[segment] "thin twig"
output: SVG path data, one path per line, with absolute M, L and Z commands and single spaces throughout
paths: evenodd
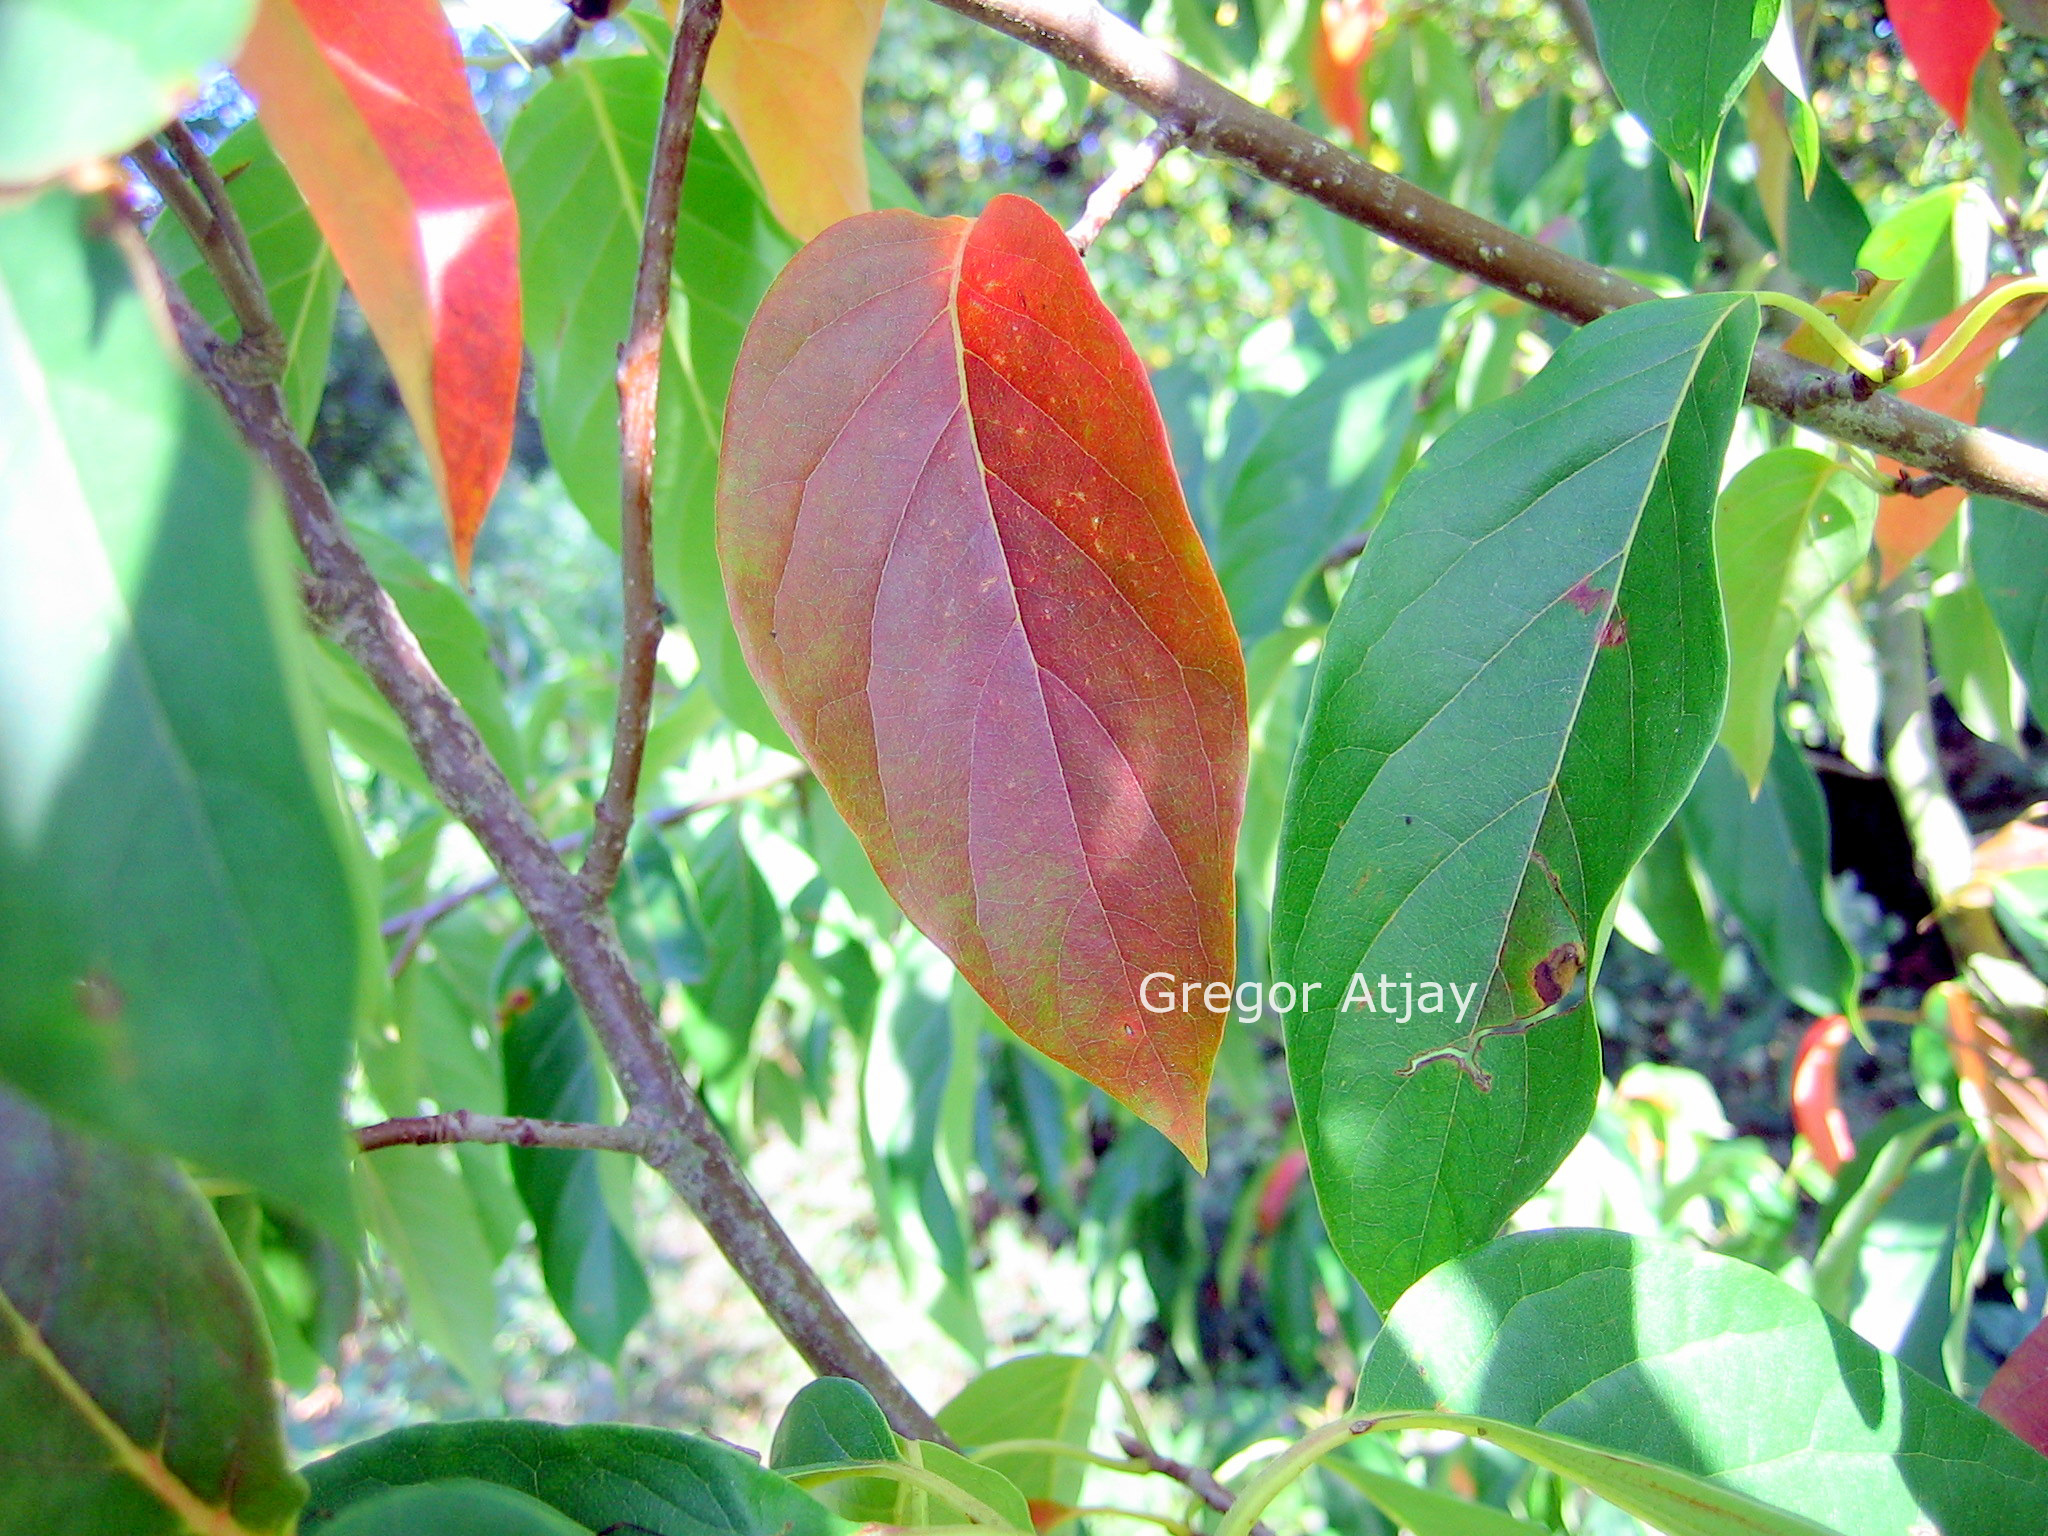
M 237 375 L 258 382 L 282 377 L 286 345 L 274 317 L 245 234 L 217 175 L 190 133 L 177 124 L 178 134 L 170 136 L 178 152 L 177 163 L 155 141 L 144 141 L 131 150 L 130 159 L 162 200 L 166 212 L 185 228 L 226 300 L 240 333 L 232 343 L 213 338 L 208 344 Z M 191 163 L 206 167 L 206 180 L 188 179 Z
M 1119 1432 L 1117 1439 L 1120 1446 L 1132 1459 L 1186 1487 L 1215 1512 L 1227 1514 L 1235 1505 L 1235 1497 L 1211 1472 L 1168 1457 L 1135 1434 Z M 1251 1536 L 1274 1536 L 1269 1528 L 1256 1521 L 1251 1528 Z
M 1615 309 L 1656 297 L 1649 289 L 1457 207 L 1231 92 L 1092 0 L 936 0 L 942 5 L 1057 58 L 1158 119 L 1188 122 L 1190 148 L 1231 160 L 1426 258 L 1577 323 L 1587 323 Z M 1773 346 L 1757 348 L 1746 387 L 1749 400 L 1830 437 L 1864 446 L 1968 489 L 2048 512 L 2048 451 L 1963 423 L 1881 391 L 1866 400 L 1845 379 L 1838 391 L 1824 382 L 1843 377 L 1791 357 Z
M 1187 125 L 1177 121 L 1162 120 L 1115 165 L 1108 177 L 1092 191 L 1080 216 L 1066 234 L 1078 254 L 1085 255 L 1128 198 L 1148 179 L 1166 155 L 1188 139 Z
M 624 617 L 622 655 L 610 768 L 594 814 L 594 827 L 579 879 L 589 901 L 602 904 L 616 880 L 630 833 L 651 713 L 657 654 L 664 627 L 654 578 L 652 508 L 660 374 L 668 317 L 678 215 L 706 59 L 721 20 L 723 0 L 690 0 L 675 31 L 647 190 L 631 322 L 618 367 L 622 473 L 620 545 Z
M 457 1110 L 428 1116 L 396 1118 L 357 1128 L 354 1134 L 358 1147 L 366 1152 L 393 1146 L 468 1143 L 643 1153 L 649 1141 L 644 1129 L 636 1124 L 607 1125 L 500 1116 Z
M 734 803 L 771 789 L 807 777 L 809 770 L 801 763 L 777 766 L 687 802 L 654 810 L 640 819 L 640 827 L 654 829 L 668 827 L 705 811 Z M 494 870 L 433 900 L 397 914 L 382 923 L 380 931 L 384 939 L 403 938 L 416 943 L 415 937 L 469 902 L 500 888 L 504 883 L 503 876 Z M 574 833 L 555 839 L 549 846 L 558 856 L 572 853 L 586 842 L 589 833 Z
M 402 721 L 410 745 L 440 800 L 471 830 L 500 871 L 584 1009 L 647 1142 L 640 1154 L 679 1194 L 787 1339 L 817 1374 L 849 1377 L 866 1385 L 899 1433 L 949 1444 L 944 1433 L 862 1335 L 761 1200 L 684 1076 L 604 908 L 594 905 L 554 851 L 459 703 L 434 671 L 389 594 L 379 585 L 345 527 L 310 454 L 292 428 L 279 387 L 238 377 L 218 359 L 207 329 L 180 295 L 166 294 L 166 305 L 195 370 L 224 404 L 246 442 L 275 478 L 310 574 L 300 585 L 310 619 L 355 659 Z

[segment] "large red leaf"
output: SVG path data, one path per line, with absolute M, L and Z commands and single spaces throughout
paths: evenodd
M 1887 0 L 1886 12 L 1904 51 L 1927 91 L 1958 126 L 1966 126 L 1974 72 L 1995 36 L 2000 17 L 1991 0 Z
M 1999 1368 L 1985 1388 L 1979 1403 L 1981 1410 L 2037 1449 L 2048 1455 L 2048 1323 L 2037 1324 Z
M 522 345 L 516 213 L 501 160 L 473 105 L 459 48 L 436 0 L 264 0 L 236 73 L 258 102 L 261 120 L 320 226 L 391 367 L 441 493 L 458 567 L 466 576 L 471 550 L 510 453 Z
M 1004 195 L 974 221 L 883 211 L 844 220 L 797 255 L 769 293 L 746 337 L 729 400 L 719 494 L 719 548 L 741 643 L 765 694 L 905 910 L 1019 1035 L 1122 1100 L 1203 1165 L 1206 1090 L 1225 1012 L 1177 983 L 1226 983 L 1234 976 L 1233 857 L 1247 764 L 1242 657 L 1220 589 L 1186 509 L 1144 370 L 1054 220 L 1029 200 Z M 1144 978 L 1164 971 L 1177 984 L 1167 1009 L 1144 1006 Z

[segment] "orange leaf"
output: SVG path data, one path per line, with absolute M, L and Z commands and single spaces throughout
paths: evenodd
M 1837 1014 L 1816 1019 L 1804 1033 L 1795 1055 L 1791 1095 L 1795 1130 L 1809 1142 L 1818 1160 L 1831 1173 L 1838 1173 L 1855 1155 L 1855 1142 L 1838 1101 L 1839 1056 L 1852 1035 L 1847 1017 Z
M 521 361 L 517 217 L 501 160 L 473 105 L 457 42 L 436 0 L 264 0 L 236 73 L 259 104 L 261 121 L 319 224 L 380 345 L 421 440 L 443 503 L 457 566 L 466 580 L 472 546 L 509 458 Z
M 2021 332 L 2048 302 L 2048 297 L 2032 297 L 2011 303 L 1990 320 L 1949 368 L 1928 382 L 1899 392 L 1902 399 L 1973 425 L 1984 400 L 1984 375 L 2003 345 Z M 1926 496 L 1893 495 L 1881 499 L 1875 537 L 1882 559 L 1882 582 L 1888 584 L 1942 535 L 1966 498 L 1963 489 L 1945 486 Z M 1936 324 L 1921 351 L 1924 357 L 1940 347 L 1981 300 L 2013 280 L 2009 275 L 1994 276 L 1982 292 Z M 1893 475 L 1902 468 L 1896 461 L 1880 457 L 1880 470 Z
M 1978 1008 L 1971 995 L 1958 983 L 1945 983 L 1951 1057 L 1963 1082 L 1974 1089 L 1983 1118 L 1988 1121 L 1987 1152 L 1994 1177 L 2007 1206 L 2030 1234 L 2048 1219 L 2048 1080 L 2002 1020 Z
M 1323 110 L 1333 123 L 1345 128 L 1354 145 L 1364 146 L 1368 138 L 1362 82 L 1376 36 L 1386 18 L 1386 0 L 1322 0 L 1311 50 L 1311 72 Z
M 1247 767 L 1244 669 L 1227 607 L 1182 495 L 1146 371 L 1055 220 L 1028 199 L 1000 196 L 975 220 L 883 211 L 844 221 L 800 251 L 765 297 L 743 345 L 729 398 L 717 502 L 719 552 L 741 647 L 767 699 L 904 910 L 1018 1035 L 1128 1105 L 1203 1166 L 1207 1089 L 1235 978 L 1233 862 Z
M 870 209 L 861 115 L 862 87 L 880 26 L 884 0 L 725 0 L 722 23 L 706 65 L 706 85 L 745 145 L 775 216 L 794 237 L 807 241 L 841 219 Z

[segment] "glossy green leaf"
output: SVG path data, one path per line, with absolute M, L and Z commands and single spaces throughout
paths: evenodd
M 1585 1010 L 1527 1029 L 1560 1002 L 1603 941 L 1622 882 L 1683 798 L 1718 726 L 1727 678 L 1712 554 L 1711 503 L 1757 324 L 1747 301 L 1701 297 L 1631 307 L 1572 335 L 1530 386 L 1456 423 L 1404 482 L 1367 548 L 1327 639 L 1289 799 L 1272 927 L 1275 975 L 1313 993 L 1288 1016 L 1288 1056 L 1317 1190 L 1333 1243 L 1382 1307 L 1434 1265 L 1483 1241 L 1546 1180 L 1588 1124 L 1599 1076 L 1595 1024 Z M 1433 1059 L 1480 1045 L 1480 1060 Z
M 1099 1400 L 1108 1382 L 1099 1364 L 1087 1357 L 1043 1353 L 1009 1361 L 979 1375 L 937 1413 L 938 1422 L 957 1443 L 971 1451 L 1003 1441 L 1029 1439 L 1056 1440 L 1085 1450 L 1094 1427 Z M 1079 1500 L 1086 1464 L 1072 1458 L 1032 1453 L 991 1457 L 985 1464 L 1004 1475 L 1028 1498 L 1073 1505 Z
M 0 123 L 0 186 L 40 182 L 85 159 L 117 156 L 173 118 L 197 92 L 202 73 L 231 60 L 256 13 L 256 0 L 10 0 L 0 12 L 0 100 L 8 103 L 4 123 Z
M 585 1349 L 614 1364 L 625 1338 L 648 1310 L 650 1298 L 645 1275 L 630 1242 L 610 1216 L 600 1182 L 602 1152 L 514 1147 L 509 1154 L 514 1180 L 535 1226 L 544 1279 L 559 1311 Z M 599 1069 L 580 1010 L 566 986 L 550 989 L 508 1023 L 503 1038 L 506 1110 L 513 1115 L 558 1121 L 595 1122 L 602 1118 Z
M 735 1448 L 666 1430 L 618 1425 L 565 1426 L 526 1421 L 473 1421 L 401 1428 L 341 1451 L 304 1468 L 312 1495 L 300 1524 L 301 1536 L 332 1530 L 339 1514 L 390 1489 L 462 1477 L 502 1485 L 537 1500 L 593 1532 L 621 1526 L 659 1536 L 836 1536 L 847 1528 L 813 1499 Z
M 1965 220 L 1979 215 L 1967 205 L 1973 194 L 1969 183 L 1954 182 L 1924 193 L 1903 204 L 1873 228 L 1858 254 L 1857 265 L 1901 286 L 1868 321 L 1872 333 L 1884 334 L 1937 321 L 1961 304 L 1969 295 L 1958 252 L 1958 239 Z
M 1728 709 L 1719 735 L 1755 792 L 1767 774 L 1774 739 L 1776 701 L 1790 647 L 1817 608 L 1867 557 L 1877 512 L 1876 494 L 1823 455 L 1802 447 L 1772 449 L 1744 465 L 1722 492 L 1715 517 L 1715 538 L 1730 656 Z
M 2038 510 L 1979 496 L 1972 501 L 1968 535 L 1970 563 L 2013 662 L 2025 682 L 2037 722 L 2048 715 L 2048 519 Z M 1992 375 L 1979 418 L 1982 424 L 2037 444 L 2048 444 L 2048 324 L 2032 328 Z
M 343 857 L 344 825 L 296 656 L 300 627 L 280 525 L 223 415 L 169 355 L 116 247 L 93 233 L 94 203 L 51 192 L 0 217 L 0 635 L 0 1035 L 0 1073 L 57 1110 L 126 1140 L 155 1145 L 254 1187 L 344 1236 L 352 1232 L 340 1109 L 350 1033 L 364 982 L 363 917 Z
M 1959 576 L 1938 582 L 1927 598 L 1925 613 L 1930 651 L 1945 695 L 1964 725 L 1983 740 L 2000 743 L 2016 753 L 2024 753 L 2020 738 L 2024 723 L 2023 691 L 2016 680 L 1993 613 L 1978 583 Z
M 1590 149 L 1586 169 L 1585 229 L 1588 255 L 1597 262 L 1625 270 L 1662 275 L 1689 286 L 1706 249 L 1696 237 L 1683 196 L 1668 165 L 1632 120 L 1618 119 Z
M 1707 764 L 1680 814 L 1687 845 L 1721 905 L 1736 918 L 1774 982 L 1798 1005 L 1815 1014 L 1855 1013 L 1861 966 L 1839 928 L 1828 883 L 1830 870 L 1826 808 L 1818 782 L 1802 751 L 1779 728 L 1765 784 L 1753 801 L 1744 777 L 1725 751 L 1717 751 Z
M 574 61 L 528 100 L 506 136 L 505 159 L 521 219 L 525 333 L 535 361 L 535 407 L 550 456 L 571 498 L 603 539 L 617 544 L 620 488 L 616 368 L 631 312 L 644 195 L 662 96 L 663 65 L 653 56 Z M 655 497 L 656 576 L 687 628 L 707 682 L 730 720 L 771 745 L 788 746 L 738 653 L 714 549 L 713 496 L 725 398 L 746 324 L 791 250 L 724 134 L 701 122 L 692 143 L 678 223 L 676 278 L 660 396 Z
M 1414 1536 L 1540 1536 L 1547 1528 L 1531 1524 L 1499 1509 L 1479 1505 L 1359 1466 L 1346 1457 L 1332 1457 L 1324 1466 L 1363 1493 L 1373 1506 Z
M 1637 0 L 1588 0 L 1598 37 L 1600 60 L 1621 103 L 1643 121 L 1654 139 L 1686 177 L 1702 219 L 1723 123 L 1762 57 L 1777 18 L 1780 0 L 1674 0 L 1649 5 Z
M 778 1426 L 769 1455 L 769 1467 L 786 1473 L 853 1462 L 888 1462 L 900 1460 L 898 1440 L 872 1396 L 858 1383 L 842 1378 L 822 1378 L 805 1385 L 792 1400 Z M 897 1522 L 906 1490 L 904 1484 L 881 1477 L 850 1477 L 826 1482 L 810 1489 L 811 1495 L 842 1518 L 862 1524 Z
M 721 1095 L 730 1094 L 748 1061 L 755 1022 L 772 987 L 784 953 L 785 941 L 781 915 L 768 885 L 748 853 L 737 815 L 726 815 L 691 848 L 687 861 L 699 918 L 709 950 L 705 977 L 686 989 L 691 1006 L 682 1023 L 682 1039 L 717 1107 Z
M 305 1489 L 288 1467 L 271 1381 L 271 1354 L 250 1291 L 206 1204 L 169 1160 L 120 1150 L 62 1128 L 23 1098 L 0 1091 L 0 1353 L 0 1529 L 44 1536 L 178 1536 L 192 1529 L 232 1536 L 290 1532 Z
M 1414 416 L 1416 392 L 1437 358 L 1445 311 L 1430 308 L 1372 332 L 1328 364 L 1318 377 L 1277 412 L 1238 473 L 1221 508 L 1215 547 L 1218 573 L 1240 635 L 1247 647 L 1280 626 L 1290 600 L 1307 577 L 1343 538 L 1363 527 L 1375 512 L 1403 451 Z
M 1644 856 L 1632 878 L 1631 893 L 1667 959 L 1687 978 L 1711 1012 L 1719 1009 L 1721 998 L 1721 974 L 1724 950 L 1693 869 L 1681 826 L 1675 821 L 1665 828 Z
M 423 1342 L 445 1357 L 479 1395 L 490 1397 L 499 1389 L 500 1365 L 495 1343 L 497 1311 L 493 1258 L 475 1208 L 451 1156 L 444 1148 L 396 1146 L 357 1158 L 357 1186 L 365 1223 L 393 1262 L 405 1286 L 404 1320 Z
M 588 1536 L 589 1528 L 564 1517 L 548 1505 L 505 1486 L 468 1479 L 448 1479 L 389 1491 L 356 1505 L 324 1528 L 333 1536 Z
M 1894 1536 L 1916 1530 L 1975 1536 L 2033 1529 L 2048 1501 L 2048 1461 L 1988 1418 L 1865 1343 L 1784 1282 L 1742 1262 L 1618 1233 L 1555 1230 L 1511 1236 L 1429 1275 L 1392 1310 L 1362 1372 L 1355 1412 L 1484 1433 L 1494 1443 L 1563 1474 L 1671 1536 L 1820 1536 Z
M 778 1425 L 769 1455 L 769 1466 L 779 1470 L 849 1461 L 888 1460 L 898 1455 L 895 1436 L 874 1399 L 861 1384 L 844 1378 L 826 1377 L 810 1382 L 793 1397 Z

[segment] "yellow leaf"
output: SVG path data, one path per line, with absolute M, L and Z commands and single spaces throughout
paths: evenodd
M 870 209 L 861 114 L 861 91 L 880 25 L 884 0 L 725 0 L 723 21 L 707 62 L 706 84 L 748 150 L 773 212 L 794 237 L 807 241 L 841 219 Z

